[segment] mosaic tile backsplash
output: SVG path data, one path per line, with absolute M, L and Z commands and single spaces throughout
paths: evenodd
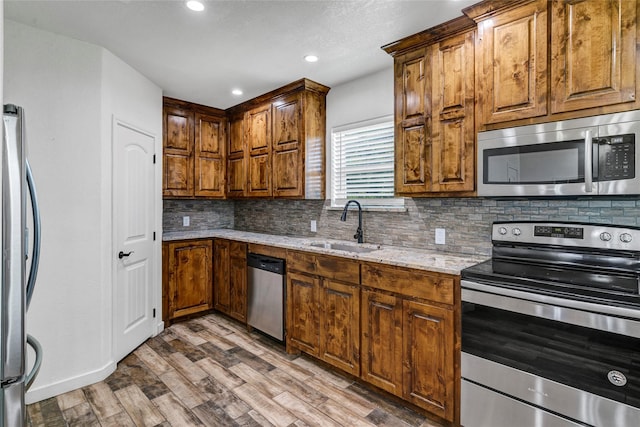
M 387 212 L 363 211 L 363 225 L 365 242 L 450 252 L 490 256 L 491 250 L 490 231 L 493 220 L 537 220 L 590 222 L 640 226 L 640 198 L 631 198 L 569 200 L 561 199 L 535 199 L 525 200 L 474 198 L 426 198 L 406 199 L 404 212 Z M 304 200 L 224 200 L 218 201 L 182 200 L 165 200 L 163 231 L 183 231 L 189 229 L 226 228 L 270 234 L 352 240 L 357 226 L 357 211 L 350 211 L 346 222 L 340 222 L 341 209 L 329 209 L 330 201 Z M 445 245 L 435 245 L 435 228 L 446 229 Z M 182 215 L 189 215 L 191 219 L 190 228 L 182 227 Z M 317 233 L 310 232 L 310 220 L 317 220 Z

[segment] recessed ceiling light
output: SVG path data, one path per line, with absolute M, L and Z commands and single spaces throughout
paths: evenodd
M 319 58 L 315 55 L 307 55 L 304 57 L 305 61 L 310 62 L 310 63 L 317 62 Z
M 233 89 L 232 92 L 232 94 L 238 96 L 243 94 L 243 91 L 240 89 Z
M 204 5 L 201 1 L 195 0 L 190 0 L 186 2 L 187 7 L 192 10 L 194 11 L 198 11 L 199 12 L 204 10 Z

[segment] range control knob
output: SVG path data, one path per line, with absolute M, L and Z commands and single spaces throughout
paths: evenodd
M 508 230 L 504 227 L 500 227 L 498 230 L 498 233 L 501 235 L 506 235 Z
M 620 241 L 622 241 L 624 243 L 630 243 L 632 240 L 632 235 L 628 233 L 624 233 L 620 235 Z
M 612 237 L 610 233 L 606 232 L 602 232 L 600 235 L 600 240 L 605 241 L 605 242 L 610 241 Z
M 512 234 L 515 236 L 517 236 L 521 235 L 521 230 L 519 228 L 515 228 L 512 230 Z

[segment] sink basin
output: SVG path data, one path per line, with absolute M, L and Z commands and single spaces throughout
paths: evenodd
M 381 248 L 379 247 L 361 246 L 357 244 L 340 243 L 328 242 L 315 242 L 310 244 L 310 246 L 314 247 L 344 251 L 350 252 L 361 253 L 366 253 L 375 251 Z

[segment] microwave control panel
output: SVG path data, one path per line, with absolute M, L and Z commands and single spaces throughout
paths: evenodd
M 598 169 L 598 181 L 606 181 L 627 179 L 631 179 L 635 178 L 635 134 L 620 135 L 603 137 L 598 138 L 598 156 L 599 160 Z

